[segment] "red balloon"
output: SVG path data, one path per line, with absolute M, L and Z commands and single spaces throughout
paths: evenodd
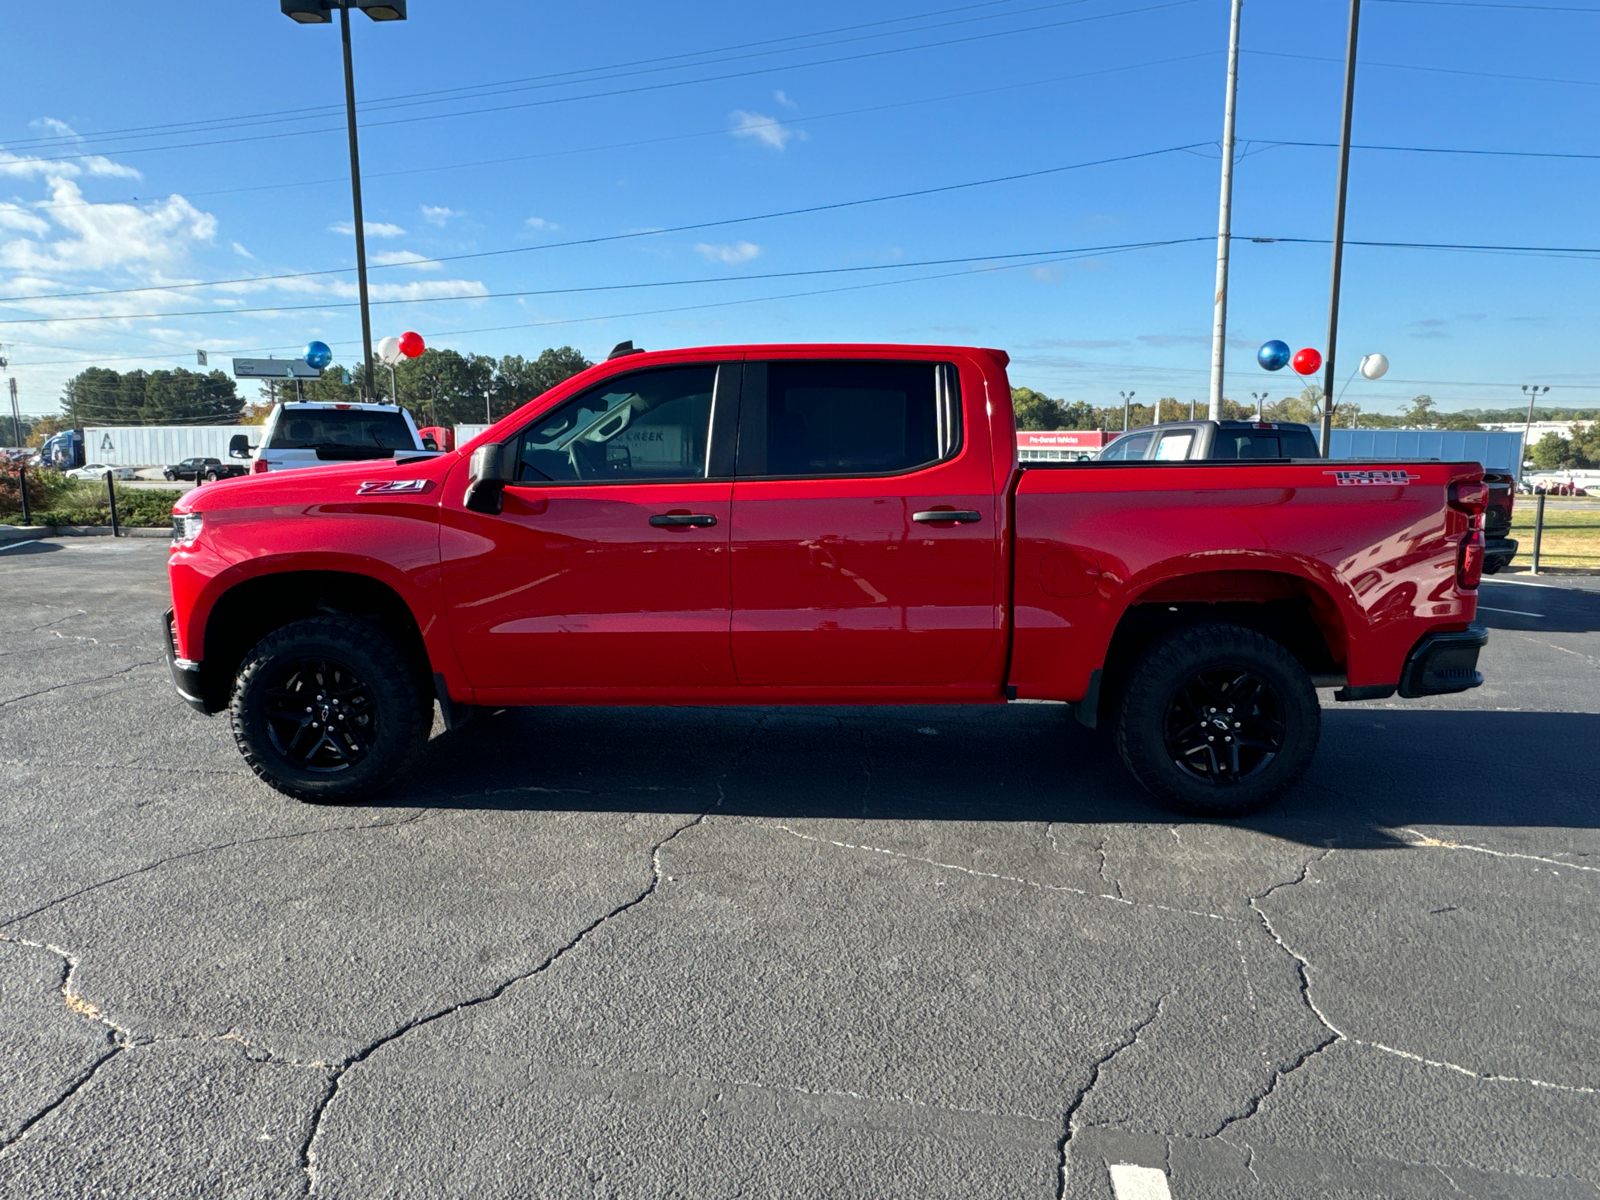
M 1308 347 L 1298 351 L 1292 358 L 1292 367 L 1298 374 L 1305 376 L 1313 374 L 1321 368 L 1322 358 L 1318 351 Z M 402 350 L 405 342 L 402 338 Z
M 415 358 L 423 354 L 425 347 L 423 338 L 417 333 L 409 331 L 402 334 L 399 339 L 399 350 L 406 358 Z M 1315 369 L 1314 365 L 1311 369 Z

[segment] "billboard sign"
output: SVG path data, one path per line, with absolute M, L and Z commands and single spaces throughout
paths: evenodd
M 287 379 L 307 380 L 320 378 L 321 372 L 301 359 L 279 360 L 275 359 L 233 358 L 233 373 L 236 378 Z

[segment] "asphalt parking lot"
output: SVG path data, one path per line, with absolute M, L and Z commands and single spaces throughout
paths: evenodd
M 960 709 L 555 709 L 504 713 L 432 742 L 413 778 L 371 808 L 307 807 L 270 792 L 244 769 L 223 719 L 195 715 L 173 695 L 157 645 L 166 547 L 100 537 L 0 549 L 0 1062 L 0 1193 L 10 1197 L 1112 1197 L 1599 1197 L 1600 1187 L 1600 595 L 1592 579 L 1485 583 L 1486 686 L 1461 698 L 1332 706 L 1312 775 L 1276 812 L 1238 823 L 1174 819 L 1137 792 L 1099 741 L 1055 705 Z

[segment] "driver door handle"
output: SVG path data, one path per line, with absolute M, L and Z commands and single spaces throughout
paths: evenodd
M 913 521 L 920 523 L 972 523 L 982 520 L 982 514 L 975 510 L 938 509 L 915 512 L 912 517 Z
M 649 524 L 654 527 L 680 527 L 685 526 L 708 527 L 717 525 L 717 516 L 710 514 L 684 513 L 653 514 L 649 519 Z

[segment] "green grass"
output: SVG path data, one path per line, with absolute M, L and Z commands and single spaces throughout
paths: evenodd
M 1572 504 L 1582 504 L 1583 500 L 1560 499 L 1561 507 L 1555 507 L 1557 498 L 1547 500 L 1541 543 L 1540 566 L 1558 566 L 1600 568 L 1600 503 L 1593 504 L 1593 512 L 1566 507 Z M 1520 543 L 1515 563 L 1519 566 L 1531 565 L 1536 501 L 1534 497 L 1518 496 L 1513 513 L 1512 534 Z

